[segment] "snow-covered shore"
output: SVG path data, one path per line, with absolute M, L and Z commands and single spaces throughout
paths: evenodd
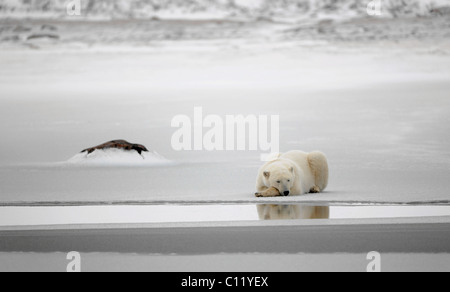
M 68 51 L 76 52 L 97 51 L 115 52 L 119 51 L 156 52 L 163 50 L 168 51 L 176 50 L 181 52 L 187 49 L 204 50 L 219 50 L 248 48 L 262 50 L 269 48 L 305 47 L 314 51 L 324 49 L 344 52 L 343 45 L 360 50 L 383 49 L 396 49 L 400 51 L 420 51 L 426 53 L 449 54 L 450 24 L 449 15 L 431 17 L 383 19 L 371 17 L 348 19 L 343 21 L 330 19 L 295 23 L 287 23 L 258 21 L 254 22 L 209 20 L 205 21 L 174 20 L 158 21 L 129 20 L 97 21 L 74 21 L 47 19 L 32 20 L 26 19 L 0 20 L 0 50 L 26 50 L 63 52 Z
M 188 1 L 172 0 L 79 0 L 81 13 L 80 18 L 109 19 L 149 19 L 153 18 L 178 19 L 262 19 L 289 19 L 336 18 L 349 18 L 367 15 L 367 8 L 371 0 L 339 0 L 335 1 L 323 0 L 192 0 Z M 67 14 L 67 5 L 77 1 L 59 0 L 33 1 L 17 0 L 0 0 L 0 17 L 9 18 L 71 18 Z M 412 17 L 433 15 L 445 13 L 450 6 L 450 2 L 446 0 L 380 0 L 383 17 Z

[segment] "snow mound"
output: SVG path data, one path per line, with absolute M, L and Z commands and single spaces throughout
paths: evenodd
M 127 151 L 120 149 L 107 149 L 105 150 L 97 150 L 90 154 L 84 153 L 79 153 L 67 161 L 67 164 L 71 165 L 92 166 L 102 166 L 106 167 L 123 166 L 157 166 L 173 164 L 173 163 L 155 152 L 143 152 L 141 156 L 135 151 Z

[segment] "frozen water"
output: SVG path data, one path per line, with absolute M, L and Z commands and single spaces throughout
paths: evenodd
M 0 194 L 2 202 L 99 202 L 122 201 L 151 202 L 247 202 L 257 200 L 253 196 L 260 153 L 249 151 L 237 152 L 173 151 L 170 138 L 176 129 L 171 127 L 171 119 L 178 114 L 193 115 L 194 106 L 202 106 L 206 114 L 280 114 L 280 150 L 300 149 L 305 151 L 320 150 L 328 155 L 331 168 L 331 180 L 327 193 L 283 200 L 304 201 L 416 203 L 423 202 L 449 202 L 449 128 L 450 106 L 448 97 L 450 60 L 448 56 L 383 50 L 356 54 L 315 52 L 300 48 L 253 50 L 190 51 L 108 52 L 2 52 L 0 126 L 2 137 L 0 148 Z M 59 164 L 87 147 L 117 137 L 140 142 L 177 164 L 157 167 L 74 168 Z
M 379 20 L 367 18 L 343 22 L 325 21 L 292 24 L 267 22 L 213 21 L 122 21 L 2 20 L 0 24 L 1 47 L 0 58 L 0 134 L 0 200 L 3 205 L 46 204 L 152 203 L 301 202 L 388 203 L 410 204 L 450 202 L 450 139 L 448 135 L 450 124 L 450 70 L 449 21 L 447 15 L 420 18 Z M 171 138 L 176 129 L 171 127 L 172 118 L 180 114 L 191 116 L 196 105 L 203 107 L 205 115 L 280 115 L 280 145 L 282 151 L 297 149 L 306 151 L 321 150 L 329 156 L 332 178 L 327 192 L 317 195 L 269 199 L 254 199 L 256 173 L 261 164 L 259 151 L 213 152 L 172 150 Z M 86 147 L 118 137 L 144 144 L 172 162 L 159 165 L 159 158 L 134 155 L 113 161 L 99 152 L 91 158 L 101 162 L 94 167 L 85 167 L 82 162 L 89 161 L 81 156 L 71 157 Z M 59 35 L 57 39 L 31 37 L 42 33 Z

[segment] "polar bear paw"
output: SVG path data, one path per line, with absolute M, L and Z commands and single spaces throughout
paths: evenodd
M 272 187 L 267 190 L 263 192 L 259 192 L 254 195 L 257 197 L 274 197 L 281 196 L 280 191 L 279 193 L 278 189 Z
M 313 194 L 317 193 L 321 193 L 321 189 L 319 187 L 315 186 L 312 188 L 311 187 L 310 193 L 314 193 Z

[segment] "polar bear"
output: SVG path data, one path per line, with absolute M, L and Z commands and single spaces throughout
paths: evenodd
M 303 195 L 309 193 L 319 193 L 325 190 L 328 185 L 329 171 L 327 159 L 323 153 L 319 152 L 314 152 L 308 153 L 301 151 L 292 151 L 287 153 L 278 155 L 277 159 L 267 163 L 259 169 L 257 181 L 257 190 L 256 197 L 291 196 Z

